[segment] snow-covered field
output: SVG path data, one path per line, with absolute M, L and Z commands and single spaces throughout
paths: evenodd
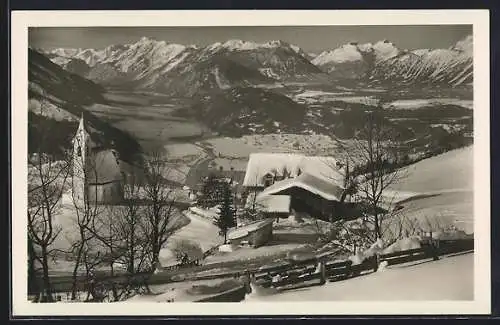
M 201 156 L 205 156 L 203 149 L 196 145 L 191 143 L 177 143 L 173 144 L 168 144 L 164 146 L 167 153 L 167 157 L 169 160 L 178 159 L 186 159 L 186 157 L 190 157 L 197 158 Z
M 301 93 L 297 94 L 293 96 L 293 100 L 299 103 L 308 104 L 323 103 L 333 101 L 341 101 L 349 103 L 356 103 L 368 105 L 378 105 L 379 99 L 373 96 L 350 96 L 354 94 L 353 92 L 329 92 L 308 90 Z
M 402 179 L 400 183 L 393 186 L 392 189 L 399 191 L 421 193 L 449 191 L 450 190 L 464 189 L 473 190 L 473 146 L 454 150 L 421 161 L 408 167 L 407 171 L 408 177 Z
M 427 106 L 446 105 L 455 105 L 464 107 L 469 109 L 473 109 L 473 100 L 466 100 L 454 98 L 431 98 L 429 99 L 417 99 L 397 100 L 383 105 L 384 108 L 392 108 L 406 110 L 416 109 Z
M 400 204 L 404 207 L 400 211 L 405 217 L 418 220 L 424 225 L 430 221 L 434 227 L 447 227 L 452 225 L 468 233 L 473 233 L 474 221 L 473 201 L 474 197 L 473 186 L 473 146 L 458 149 L 430 158 L 421 161 L 407 168 L 408 176 L 390 188 L 386 195 L 394 195 L 394 201 L 406 200 Z
M 356 91 L 330 92 L 314 90 L 306 90 L 297 94 L 293 94 L 292 99 L 298 103 L 309 104 L 318 104 L 333 101 L 340 101 L 348 103 L 355 103 L 376 106 L 380 100 L 377 96 L 368 94 L 370 93 L 384 92 L 386 90 L 378 89 L 365 89 L 360 92 L 368 93 L 366 96 L 359 95 L 359 90 L 355 96 Z M 417 109 L 428 106 L 453 105 L 461 106 L 469 109 L 473 109 L 473 100 L 469 100 L 457 98 L 438 98 L 426 98 L 404 99 L 396 100 L 382 104 L 384 108 L 407 110 Z
M 337 141 L 326 135 L 308 135 L 286 134 L 265 134 L 263 135 L 249 135 L 238 138 L 232 138 L 226 137 L 207 140 L 213 147 L 216 155 L 220 154 L 225 157 L 242 158 L 248 158 L 250 153 L 259 152 L 267 152 L 284 153 L 293 152 L 308 155 L 320 155 L 330 153 L 338 147 Z
M 275 295 L 263 296 L 249 296 L 244 302 L 260 301 L 273 302 L 298 301 L 379 301 L 444 300 L 474 300 L 474 278 L 473 274 L 474 260 L 474 254 L 465 254 L 451 257 L 444 257 L 437 261 L 423 261 L 393 266 L 377 272 L 344 281 L 328 283 L 323 286 L 319 286 L 293 290 Z

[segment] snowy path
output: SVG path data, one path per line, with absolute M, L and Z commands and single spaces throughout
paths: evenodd
M 199 244 L 201 248 L 204 252 L 216 245 L 221 244 L 222 240 L 218 234 L 219 230 L 215 225 L 208 220 L 204 218 L 188 212 L 182 212 L 190 219 L 190 223 L 173 234 L 167 241 L 167 247 L 175 243 L 177 240 L 184 239 L 193 241 Z M 176 263 L 173 253 L 169 248 L 166 248 L 161 251 L 160 256 L 162 266 L 172 265 Z
M 382 271 L 339 282 L 328 283 L 324 286 L 293 290 L 285 293 L 261 297 L 251 297 L 255 301 L 359 301 L 422 300 L 473 300 L 473 276 L 474 254 L 466 254 L 450 257 L 443 257 L 440 261 L 418 262 L 408 265 L 395 266 Z

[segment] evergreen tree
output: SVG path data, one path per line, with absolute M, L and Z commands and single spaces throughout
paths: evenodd
M 227 233 L 230 228 L 236 226 L 236 221 L 235 210 L 233 206 L 233 196 L 229 184 L 225 183 L 224 182 L 225 186 L 223 188 L 223 196 L 222 205 L 219 212 L 219 215 L 215 221 L 215 225 L 220 229 L 219 235 L 224 236 L 224 245 L 227 241 Z
M 205 180 L 203 184 L 202 191 L 201 189 L 202 194 L 197 202 L 204 208 L 209 208 L 217 205 L 222 203 L 223 199 L 223 182 L 216 177 L 215 174 L 210 174 Z

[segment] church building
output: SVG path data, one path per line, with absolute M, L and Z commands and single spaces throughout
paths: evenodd
M 102 147 L 93 141 L 86 127 L 84 119 L 82 114 L 77 132 L 73 140 L 73 188 L 74 198 L 79 202 L 88 202 L 102 204 L 116 204 L 123 201 L 123 184 L 125 175 L 121 170 L 119 155 L 115 150 Z

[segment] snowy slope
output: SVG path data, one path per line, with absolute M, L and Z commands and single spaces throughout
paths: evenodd
M 473 149 L 473 145 L 465 148 L 453 150 L 421 161 L 408 167 L 408 176 L 398 184 L 394 186 L 395 189 L 405 191 L 422 193 L 435 192 L 440 192 L 454 190 L 473 190 L 473 162 L 474 158 Z
M 474 264 L 474 254 L 468 254 L 451 257 L 445 257 L 438 261 L 425 263 L 417 262 L 409 267 L 405 264 L 392 267 L 383 271 L 343 281 L 329 283 L 319 286 L 286 291 L 279 294 L 255 297 L 257 302 L 310 301 L 308 302 L 319 301 L 408 301 L 423 300 L 432 301 L 461 300 L 474 300 L 474 278 L 473 274 Z M 252 301 L 242 301 L 250 303 Z

